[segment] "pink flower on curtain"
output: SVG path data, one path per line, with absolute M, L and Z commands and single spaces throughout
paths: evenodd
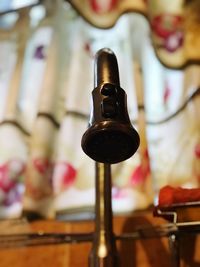
M 74 184 L 76 178 L 77 172 L 77 171 L 74 166 L 70 163 L 64 161 L 60 161 L 62 162 L 58 162 L 55 166 L 54 173 L 53 181 L 54 179 L 54 189 L 56 193 L 62 192 L 64 190 L 70 186 Z
M 71 185 L 75 181 L 75 177 L 77 173 L 77 171 L 72 165 L 72 164 L 65 162 L 60 162 L 57 164 L 57 168 L 60 175 L 61 175 L 62 181 L 63 186 L 67 186 Z
M 0 166 L 0 201 L 3 205 L 8 206 L 9 206 L 16 202 L 20 202 L 22 198 L 22 175 L 24 174 L 25 168 L 25 164 L 19 159 L 11 159 Z
M 194 149 L 194 173 L 199 184 L 200 184 L 200 143 L 197 143 Z
M 135 168 L 131 176 L 130 183 L 134 186 L 142 183 L 146 180 L 150 173 L 150 169 L 149 158 L 148 152 L 149 151 L 145 150 L 143 157 L 144 160 Z
M 38 172 L 42 174 L 45 174 L 49 168 L 50 168 L 52 164 L 51 163 L 48 159 L 44 158 L 37 158 L 33 160 L 33 164 Z
M 153 31 L 156 36 L 162 39 L 163 43 L 163 47 L 169 52 L 173 52 L 175 51 L 183 45 L 184 38 L 184 34 L 182 29 L 183 21 L 183 17 L 178 15 L 168 14 L 161 14 L 154 17 L 151 22 L 151 26 Z
M 195 157 L 198 159 L 200 159 L 200 143 L 198 143 L 195 147 L 194 153 L 195 151 Z
M 53 183 L 53 175 L 54 163 L 52 163 L 49 159 L 45 158 L 37 158 L 33 160 L 33 166 L 35 167 L 36 171 L 40 173 L 42 175 L 46 177 L 49 182 L 50 185 L 54 184 Z
M 37 200 L 50 196 L 52 192 L 53 178 L 54 163 L 53 163 L 47 158 L 34 158 L 30 163 L 28 167 L 29 167 L 29 174 L 26 175 L 32 175 L 32 179 L 28 180 L 28 178 L 25 182 L 27 183 L 25 184 L 26 190 L 26 194 L 31 196 L 33 199 Z M 43 182 L 39 180 L 41 179 Z
M 167 51 L 172 52 L 176 51 L 177 49 L 183 45 L 183 32 L 179 31 L 176 32 L 172 34 L 167 38 L 165 43 L 164 45 Z
M 91 48 L 91 44 L 89 40 L 88 42 L 85 42 L 84 45 L 84 49 L 87 54 L 88 54 L 93 60 L 94 56 L 93 52 Z
M 118 199 L 122 199 L 127 197 L 127 192 L 126 188 L 120 188 L 113 186 L 112 189 L 112 198 Z
M 163 95 L 163 99 L 164 105 L 167 105 L 169 98 L 171 94 L 171 89 L 167 83 L 166 82 Z
M 92 9 L 95 13 L 105 13 L 111 11 L 117 6 L 118 0 L 108 0 L 104 1 L 100 0 L 90 0 L 90 5 Z

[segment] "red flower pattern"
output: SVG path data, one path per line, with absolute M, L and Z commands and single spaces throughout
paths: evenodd
M 199 159 L 200 159 L 200 143 L 199 143 L 195 146 L 194 153 L 196 158 Z
M 102 1 L 96 0 L 90 0 L 90 5 L 92 9 L 95 13 L 105 13 L 111 11 L 117 6 L 118 0 L 108 0 L 106 4 L 105 3 L 104 1 L 102 4 Z
M 163 40 L 163 47 L 169 52 L 173 52 L 175 51 L 183 45 L 184 37 L 183 30 L 182 32 L 183 17 L 178 15 L 166 14 L 161 14 L 159 15 L 154 17 L 151 22 L 151 26 L 153 31 L 155 35 Z
M 8 206 L 12 205 L 13 203 L 21 201 L 22 196 L 21 183 L 21 177 L 23 174 L 25 170 L 25 164 L 19 159 L 11 159 L 0 166 L 0 190 L 4 196 L 1 200 L 3 205 Z
M 131 176 L 130 182 L 131 180 L 131 185 L 137 185 L 143 183 L 147 178 L 150 173 L 150 169 L 149 158 L 148 152 L 149 151 L 145 150 L 144 155 L 144 159 L 143 163 L 142 163 L 135 168 Z
M 55 167 L 55 173 L 54 171 L 55 176 L 54 179 L 59 179 L 59 187 L 63 189 L 70 186 L 71 185 L 75 182 L 75 178 L 76 178 L 77 171 L 73 165 L 67 162 L 58 162 Z

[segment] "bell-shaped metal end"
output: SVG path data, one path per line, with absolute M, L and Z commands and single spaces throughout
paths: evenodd
M 81 143 L 83 151 L 91 158 L 97 162 L 113 164 L 123 161 L 131 157 L 137 150 L 139 146 L 140 142 L 139 136 L 135 129 L 130 125 L 117 122 L 113 121 L 104 121 L 106 122 L 101 122 L 92 126 L 87 129 L 82 138 L 82 143 Z

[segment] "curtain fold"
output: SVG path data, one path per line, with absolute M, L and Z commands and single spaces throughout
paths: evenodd
M 127 13 L 139 13 L 147 20 L 151 28 L 151 38 L 155 52 L 158 58 L 166 67 L 173 68 L 182 68 L 191 63 L 200 63 L 200 53 L 198 48 L 200 41 L 199 35 L 200 29 L 200 22 L 199 18 L 200 8 L 200 4 L 199 0 L 176 0 L 169 4 L 169 0 L 110 0 L 106 1 L 96 0 L 66 0 L 71 4 L 83 18 L 97 28 L 109 28 L 114 26 L 120 17 Z
M 64 112 L 63 99 L 65 93 L 62 85 L 63 79 L 62 81 L 63 72 L 66 68 L 66 62 L 68 58 L 67 54 L 68 52 L 66 42 L 66 32 L 64 28 L 64 23 L 66 22 L 66 18 L 63 14 L 61 1 L 55 1 L 51 8 L 52 8 L 51 17 L 49 23 L 52 33 L 47 53 L 46 65 L 43 79 L 40 90 L 40 95 L 37 108 L 37 112 L 31 134 L 29 147 L 30 149 L 25 181 L 26 188 L 23 205 L 24 211 L 27 214 L 37 214 L 44 217 L 53 218 L 55 217 L 53 180 L 53 175 L 56 162 L 56 156 L 55 152 L 57 135 Z
M 24 189 L 23 184 L 23 180 L 28 152 L 28 150 L 22 124 L 21 126 L 18 119 L 19 113 L 18 100 L 19 96 L 24 58 L 29 32 L 29 9 L 26 9 L 19 13 L 19 17 L 15 25 L 9 31 L 2 30 L 1 34 L 3 38 L 3 42 L 9 43 L 12 46 L 10 51 L 14 62 L 13 66 L 7 65 L 8 69 L 4 69 L 6 73 L 11 71 L 10 79 L 8 80 L 7 95 L 6 99 L 0 127 L 0 142 L 1 146 L 0 159 L 1 163 L 0 172 L 0 192 L 1 198 L 0 217 L 20 216 L 19 215 L 22 209 L 21 203 Z M 23 33 L 21 35 L 21 29 L 24 29 Z M 11 67 L 12 71 L 8 68 Z

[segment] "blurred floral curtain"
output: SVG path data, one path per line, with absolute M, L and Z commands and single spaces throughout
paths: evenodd
M 197 64 L 200 58 L 200 52 L 197 48 L 200 41 L 196 34 L 200 30 L 199 19 L 196 13 L 199 7 L 198 1 L 174 1 L 172 6 L 167 5 L 167 1 L 118 0 L 102 1 L 95 0 L 53 1 L 47 0 L 28 7 L 24 7 L 10 13 L 2 12 L 0 18 L 0 150 L 0 218 L 12 218 L 30 214 L 48 218 L 85 214 L 93 210 L 94 202 L 94 162 L 83 153 L 81 147 L 81 138 L 87 127 L 90 108 L 90 98 L 93 87 L 93 63 L 95 52 L 104 47 L 110 47 L 115 53 L 118 60 L 121 84 L 128 96 L 129 115 L 141 138 L 140 148 L 134 156 L 126 161 L 112 166 L 113 197 L 113 209 L 115 213 L 130 212 L 139 209 L 144 209 L 154 203 L 159 189 L 167 183 L 176 186 L 195 187 L 199 186 L 200 176 L 200 123 L 198 119 L 200 114 L 200 68 Z
M 96 0 L 68 0 L 77 11 L 82 16 L 90 23 L 96 27 L 103 28 L 109 28 L 113 26 L 123 14 L 132 12 L 141 14 L 146 18 L 151 28 L 151 38 L 155 52 L 159 59 L 165 66 L 175 68 L 180 68 L 192 63 L 200 63 L 200 52 L 199 50 L 200 40 L 199 36 L 200 32 L 200 5 L 199 0 L 175 0 L 169 4 L 169 0 L 110 0 L 106 1 Z

